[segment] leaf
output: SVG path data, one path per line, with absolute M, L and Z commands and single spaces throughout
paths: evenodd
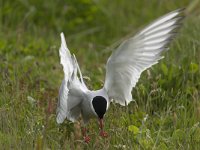
M 189 67 L 189 69 L 190 73 L 194 73 L 193 74 L 197 72 L 199 69 L 199 68 L 198 64 L 194 63 L 191 63 Z
M 162 63 L 161 65 L 161 69 L 162 69 L 164 75 L 167 76 L 168 72 L 168 69 L 166 65 Z
M 139 128 L 137 126 L 131 125 L 127 127 L 129 128 L 128 129 L 129 131 L 134 133 L 135 134 L 139 134 Z

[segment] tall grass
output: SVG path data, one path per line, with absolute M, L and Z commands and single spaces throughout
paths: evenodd
M 137 0 L 133 1 L 125 0 L 108 1 L 104 0 L 100 1 L 87 0 L 65 1 L 36 1 L 32 0 L 28 1 L 22 0 L 13 1 L 9 0 L 0 2 L 0 17 L 1 21 L 0 26 L 0 74 L 0 149 L 7 149 L 124 149 L 199 149 L 200 145 L 200 126 L 199 122 L 200 116 L 200 95 L 199 91 L 200 87 L 200 44 L 199 40 L 200 36 L 200 13 L 199 9 L 200 3 L 198 0 L 191 1 L 187 0 L 178 1 L 166 0 L 155 0 L 151 1 L 145 0 Z M 91 138 L 91 144 L 85 144 L 82 140 L 79 122 L 74 124 L 66 120 L 62 125 L 57 125 L 55 119 L 55 112 L 59 87 L 63 76 L 62 68 L 59 63 L 58 51 L 60 43 L 60 39 L 59 35 L 62 30 L 65 33 L 70 50 L 76 55 L 87 84 L 90 89 L 98 89 L 103 85 L 105 72 L 105 63 L 111 52 L 120 42 L 163 14 L 182 7 L 186 7 L 186 18 L 179 35 L 171 45 L 169 51 L 164 54 L 165 58 L 159 64 L 144 72 L 133 91 L 133 98 L 136 100 L 127 107 L 122 107 L 117 104 L 112 104 L 106 115 L 105 122 L 105 127 L 109 134 L 109 137 L 105 139 L 99 137 L 98 125 L 96 120 L 92 120 L 88 127 Z

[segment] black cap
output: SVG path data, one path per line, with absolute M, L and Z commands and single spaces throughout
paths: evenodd
M 107 102 L 105 98 L 101 96 L 97 96 L 93 98 L 92 103 L 94 109 L 99 118 L 102 119 L 106 111 L 107 106 Z

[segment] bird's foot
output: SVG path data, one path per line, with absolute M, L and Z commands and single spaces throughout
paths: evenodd
M 104 137 L 108 137 L 108 133 L 102 130 L 101 132 L 100 130 L 100 136 L 106 138 Z
M 88 136 L 84 136 L 84 141 L 85 143 L 89 143 L 90 141 L 90 137 Z

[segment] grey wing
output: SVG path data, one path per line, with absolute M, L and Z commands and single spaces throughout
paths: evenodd
M 59 92 L 59 99 L 57 109 L 57 123 L 62 123 L 65 119 L 66 118 L 71 121 L 76 121 L 80 114 L 81 109 L 80 107 L 80 103 L 82 102 L 84 94 L 87 90 L 87 87 L 86 87 L 81 74 L 80 69 L 76 60 L 75 55 L 71 56 L 69 49 L 67 47 L 63 33 L 61 33 L 61 46 L 59 51 L 60 57 L 60 61 L 63 67 L 64 74 L 64 78 L 61 85 Z M 77 74 L 77 69 L 81 79 L 80 81 L 79 78 Z
M 176 29 L 180 28 L 182 17 L 181 15 L 183 11 L 179 9 L 168 14 L 160 18 L 142 30 L 135 36 L 125 41 L 114 51 L 110 57 L 107 62 L 106 71 L 106 77 L 104 86 L 108 93 L 109 98 L 122 105 L 128 104 L 132 99 L 132 95 L 131 93 L 133 86 L 134 88 L 139 79 L 142 72 L 153 65 L 157 63 L 161 59 L 163 58 L 162 53 L 168 46 L 171 40 L 176 34 Z

